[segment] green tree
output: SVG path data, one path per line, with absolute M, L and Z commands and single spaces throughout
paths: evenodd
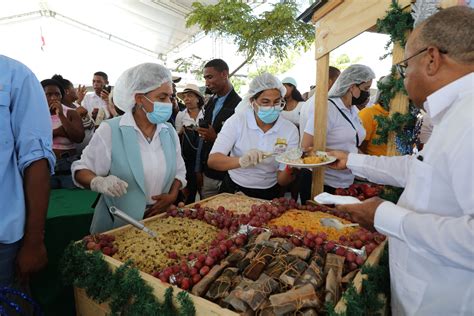
M 342 54 L 340 55 L 339 55 L 334 58 L 330 58 L 330 65 L 335 67 L 342 71 L 349 67 L 349 66 L 358 62 L 362 60 L 362 56 L 358 56 L 352 59 L 346 54 Z
M 207 60 L 203 60 L 200 56 L 193 54 L 189 57 L 185 57 L 174 60 L 176 66 L 173 70 L 180 73 L 190 73 L 194 75 L 197 80 L 202 80 L 203 76 L 203 70 L 205 63 L 206 65 Z
M 192 3 L 193 11 L 187 16 L 186 27 L 197 25 L 207 34 L 212 33 L 232 39 L 238 47 L 238 52 L 245 56 L 245 61 L 231 73 L 231 75 L 237 72 L 241 67 L 250 62 L 257 56 L 269 58 L 271 57 L 282 60 L 286 58 L 289 49 L 302 48 L 307 50 L 314 40 L 315 31 L 313 26 L 296 20 L 298 9 L 295 1 L 285 1 L 272 5 L 272 10 L 264 12 L 257 16 L 253 14 L 251 7 L 243 1 L 230 0 L 220 0 L 216 5 L 204 5 L 198 2 Z

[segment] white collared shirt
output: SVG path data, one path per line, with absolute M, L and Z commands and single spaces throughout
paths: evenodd
M 333 150 L 340 150 L 355 153 L 358 151 L 356 141 L 356 131 L 332 103 L 328 100 L 326 147 Z M 354 182 L 354 175 L 348 170 L 335 170 L 326 168 L 324 182 L 325 184 L 335 188 L 347 188 Z M 340 98 L 330 98 L 335 102 L 337 106 L 351 121 L 357 131 L 360 144 L 365 138 L 366 132 L 358 116 L 358 110 L 356 106 L 351 106 L 350 110 L 345 106 Z M 308 119 L 304 132 L 314 136 L 314 109 Z
M 205 118 L 204 117 L 203 111 L 199 111 L 198 115 L 195 120 L 190 116 L 188 111 L 186 108 L 185 110 L 178 112 L 176 116 L 175 123 L 175 127 L 179 134 L 183 126 L 189 126 L 194 125 L 198 126 L 199 119 Z
M 397 205 L 390 202 L 384 202 L 377 208 L 374 221 L 376 229 L 389 237 L 391 287 L 393 315 L 473 315 L 474 311 L 474 91 L 474 74 L 471 73 L 436 91 L 427 98 L 425 108 L 431 117 L 434 125 L 431 137 L 418 156 L 380 157 L 350 154 L 347 165 L 357 175 L 363 176 L 374 182 L 393 185 L 405 188 Z
M 293 109 L 289 111 L 284 111 L 286 110 L 281 111 L 280 115 L 284 118 L 288 120 L 297 126 L 297 127 L 300 126 L 300 115 L 301 109 L 304 103 L 305 103 L 303 100 L 302 102 L 298 102 L 294 109 Z
M 102 109 L 104 110 L 106 114 L 106 118 L 110 118 L 110 114 L 107 107 L 107 102 L 105 101 L 93 91 L 94 92 L 90 92 L 85 95 L 83 101 L 81 102 L 81 106 L 85 108 L 88 112 L 90 114 L 92 113 L 94 108 Z
M 233 114 L 224 124 L 215 142 L 210 154 L 219 153 L 226 155 L 230 153 L 230 157 L 241 157 L 251 149 L 258 149 L 265 152 L 273 152 L 278 138 L 287 142 L 287 149 L 296 148 L 299 140 L 298 131 L 294 124 L 280 116 L 272 128 L 265 133 L 258 127 L 252 108 L 244 112 Z M 286 167 L 276 162 L 274 157 L 270 157 L 253 167 L 229 170 L 229 175 L 234 182 L 241 186 L 246 188 L 265 189 L 272 187 L 277 183 L 277 171 Z
M 131 126 L 137 131 L 137 140 L 139 144 L 144 172 L 144 176 L 147 199 L 147 204 L 152 204 L 156 202 L 150 197 L 158 195 L 169 192 L 163 192 L 165 174 L 168 162 L 165 158 L 159 135 L 162 128 L 169 128 L 164 124 L 158 124 L 156 130 L 150 143 L 149 144 L 142 132 L 138 128 L 131 112 L 126 112 L 120 119 L 120 126 Z M 71 168 L 73 176 L 77 170 L 88 169 L 100 176 L 105 176 L 109 175 L 111 164 L 112 142 L 112 132 L 109 124 L 101 124 L 94 134 L 89 144 L 84 150 L 80 160 L 74 162 Z M 180 143 L 176 133 L 173 129 L 171 134 L 175 136 L 176 150 L 176 174 L 175 178 L 182 182 L 182 187 L 186 187 L 186 171 L 184 161 L 181 155 Z M 83 188 L 78 182 L 72 177 L 76 186 Z M 127 181 L 125 178 L 121 180 Z

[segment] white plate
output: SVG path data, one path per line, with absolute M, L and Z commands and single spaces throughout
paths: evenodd
M 313 168 L 323 166 L 331 163 L 337 160 L 337 158 L 332 156 L 328 156 L 325 152 L 317 152 L 317 155 L 326 155 L 330 159 L 327 161 L 315 164 L 296 163 L 287 161 L 280 156 L 275 157 L 275 160 L 280 163 L 293 167 L 308 168 Z
M 314 197 L 314 201 L 315 201 L 320 204 L 326 205 L 330 205 L 334 204 L 335 205 L 356 204 L 361 203 L 361 201 L 354 197 L 350 196 L 345 196 L 335 195 L 324 192 Z

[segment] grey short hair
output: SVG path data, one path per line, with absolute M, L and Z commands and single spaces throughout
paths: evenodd
M 429 18 L 421 24 L 419 39 L 427 46 L 431 45 L 447 51 L 449 57 L 462 64 L 474 64 L 474 38 L 473 34 L 474 26 L 474 9 L 464 6 L 455 6 L 440 11 Z

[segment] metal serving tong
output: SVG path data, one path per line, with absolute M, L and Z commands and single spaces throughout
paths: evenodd
M 134 219 L 128 215 L 124 212 L 114 206 L 109 207 L 109 212 L 114 216 L 130 224 L 138 229 L 143 231 L 153 238 L 156 238 L 157 236 L 156 232 L 148 228 L 142 223 Z

